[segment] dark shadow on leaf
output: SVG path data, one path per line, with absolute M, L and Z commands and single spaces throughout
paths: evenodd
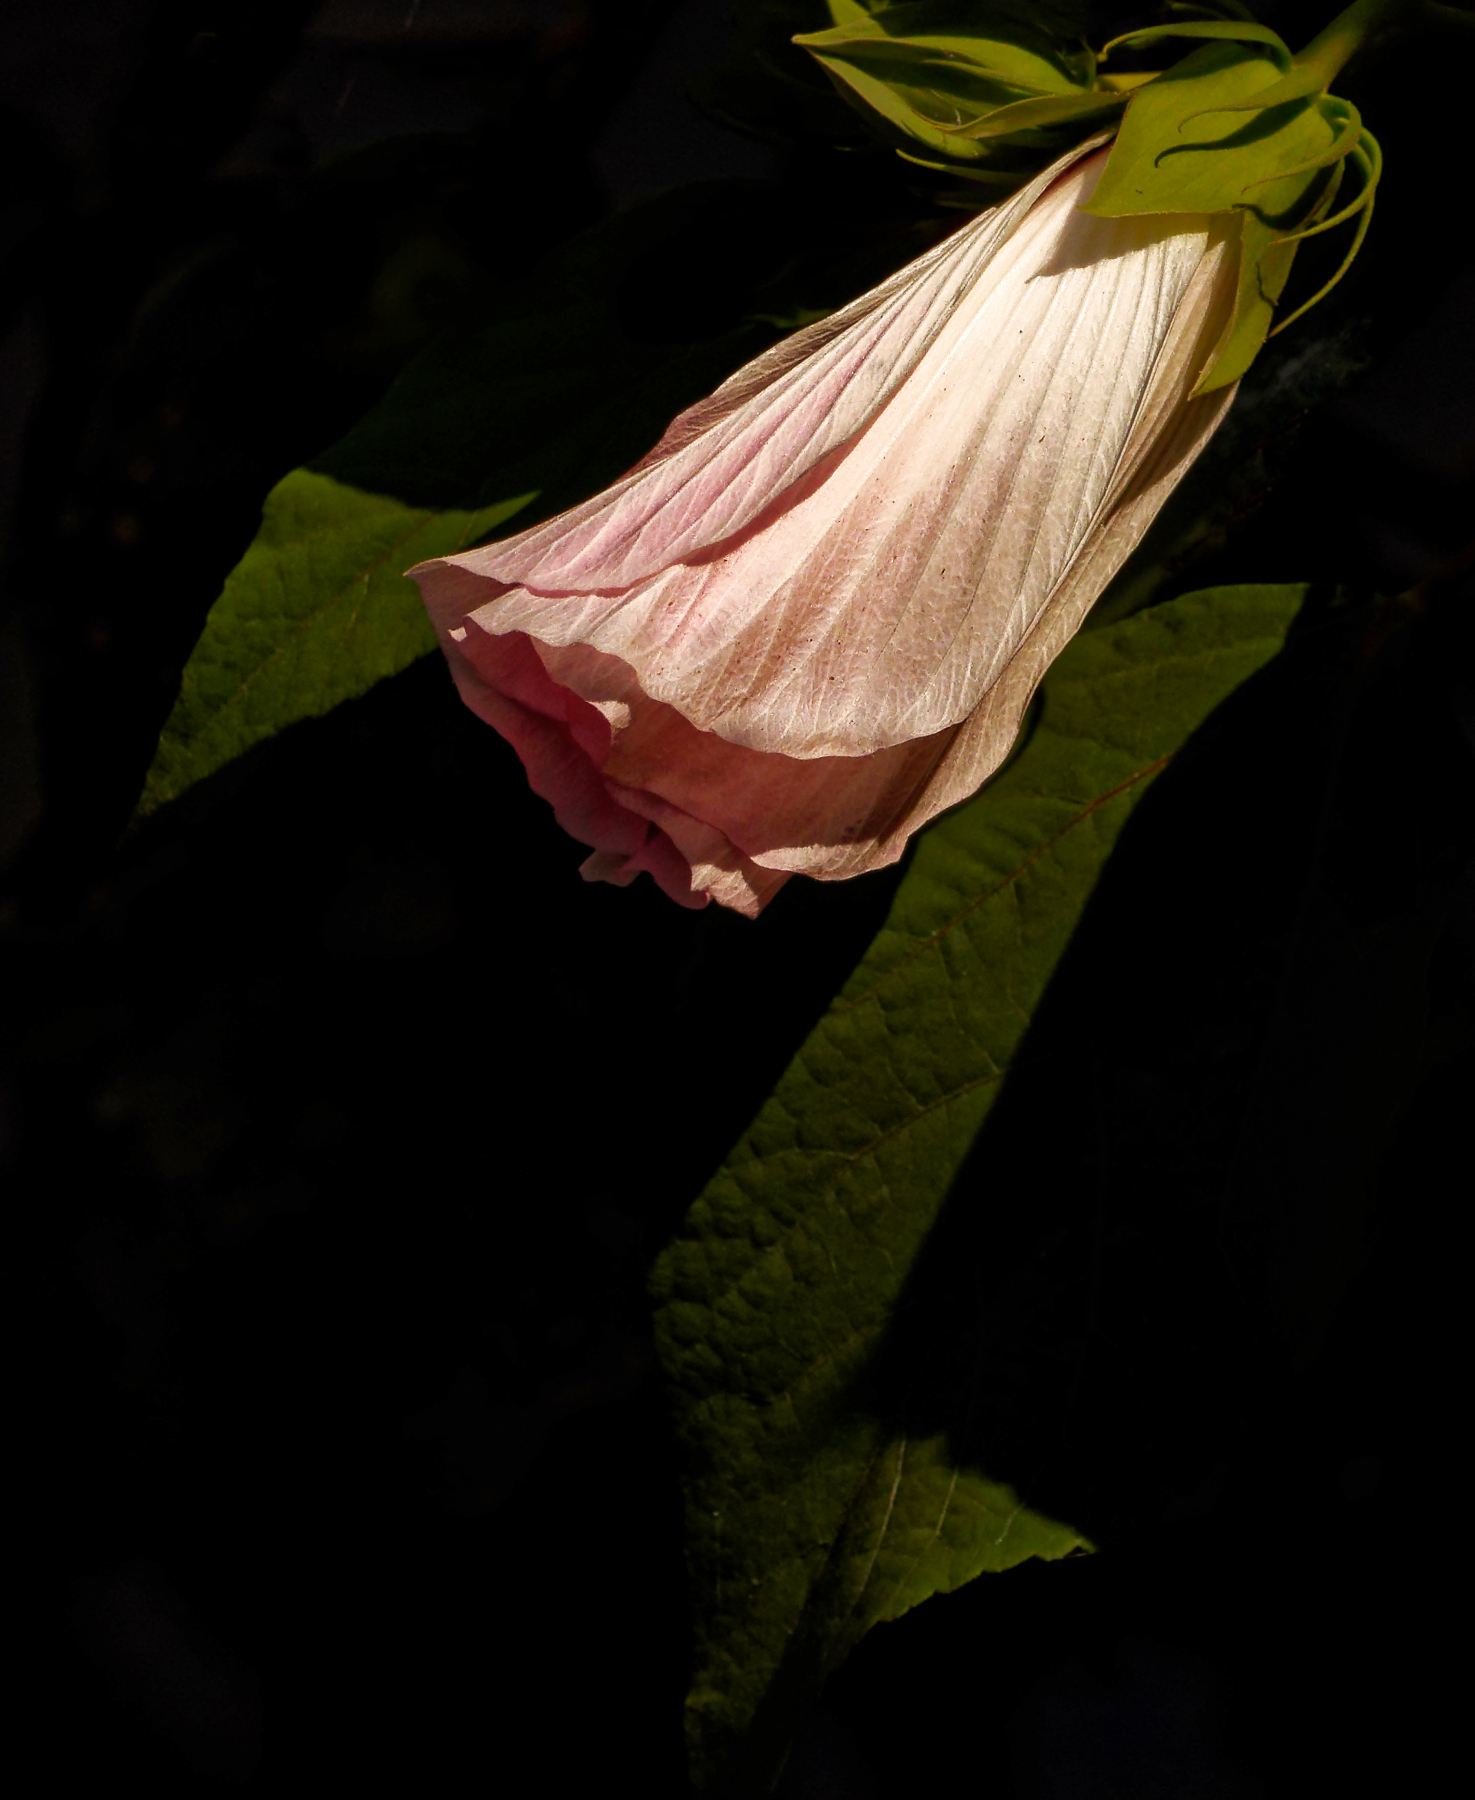
M 1172 158 L 1194 152 L 1216 152 L 1246 147 L 1272 137 L 1291 123 L 1311 103 L 1307 99 L 1298 99 L 1267 107 L 1251 115 L 1247 121 L 1221 138 L 1169 146 L 1154 159 L 1155 168 Z M 1204 116 L 1209 116 L 1218 109 L 1204 109 Z
M 894 1433 L 920 1439 L 946 1432 L 957 1464 L 1011 1484 L 1026 1503 L 1110 1547 L 1195 1508 L 1303 1376 L 1367 1257 L 1379 1159 L 1426 1067 L 1431 997 L 1427 973 L 1456 917 L 1456 882 L 1470 851 L 1471 754 L 1458 733 L 1450 680 L 1456 608 L 1450 603 L 1423 616 L 1396 603 L 1347 609 L 1293 637 L 1285 653 L 1222 706 L 1159 781 L 1127 828 L 1047 993 L 999 1100 L 953 1187 L 870 1371 L 868 1398 Z

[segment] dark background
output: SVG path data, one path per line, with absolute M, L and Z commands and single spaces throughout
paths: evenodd
M 679 1716 L 688 1656 L 676 1458 L 649 1344 L 644 1270 L 880 922 L 897 876 L 790 888 L 759 924 L 577 882 L 579 858 L 432 661 L 275 745 L 118 848 L 182 663 L 274 480 L 340 436 L 423 342 L 609 210 L 689 179 L 877 182 L 878 208 L 916 203 L 892 164 L 755 142 L 697 113 L 682 91 L 728 44 L 723 6 L 579 0 L 10 1 L 0 16 L 0 554 L 0 851 L 6 874 L 0 1146 L 21 1322 L 14 1379 L 24 1717 L 38 1793 L 146 1784 L 157 1794 L 388 1789 L 684 1792 Z M 786 1793 L 894 1796 L 941 1777 L 1032 1799 L 1296 1795 L 1376 1778 L 1428 1786 L 1459 1712 L 1440 1629 L 1452 1610 L 1455 1245 L 1470 1023 L 1470 701 L 1453 553 L 1469 528 L 1472 273 L 1455 203 L 1454 77 L 1387 56 L 1356 91 L 1390 158 L 1368 252 L 1335 299 L 1266 357 L 1177 519 L 1158 534 L 1172 593 L 1227 578 L 1317 583 L 1297 657 L 1183 756 L 1126 837 L 951 1211 L 966 1220 L 981 1158 L 1048 1210 L 1101 1167 L 1138 1196 L 1103 1305 L 1109 1347 L 1046 1484 L 1104 1552 L 943 1596 L 866 1640 L 800 1738 Z M 1249 1144 L 1250 1238 L 1284 1197 L 1311 1271 L 1271 1327 L 1205 1328 L 1275 1256 L 1216 1259 L 1217 1144 Z M 1166 1246 L 1151 1220 L 1187 1192 L 1209 1192 L 1208 1227 Z M 1288 7 L 1271 18 L 1295 42 L 1323 17 Z M 1060 1117 L 1113 1125 L 1061 1149 Z M 1245 1096 L 1277 1084 L 1286 1102 L 1268 1123 Z M 1377 604 L 1424 581 L 1418 605 Z

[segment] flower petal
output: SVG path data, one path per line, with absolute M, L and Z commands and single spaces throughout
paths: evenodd
M 652 844 L 664 844 L 682 860 L 692 892 L 753 918 L 788 878 L 788 873 L 761 867 L 748 859 L 719 829 L 671 804 L 652 791 L 624 787 L 611 780 L 608 790 L 620 803 L 650 820 L 657 828 L 652 834 Z M 634 869 L 640 861 L 634 858 L 629 866 Z M 653 864 L 652 872 L 662 879 Z
M 598 495 L 545 523 L 477 550 L 422 565 L 409 573 L 434 580 L 442 566 L 454 565 L 501 582 L 555 592 L 622 589 L 751 525 L 780 493 L 858 432 L 906 381 L 994 254 L 1060 173 L 1089 151 L 1090 142 L 1073 150 L 1004 203 L 979 215 L 948 239 L 851 304 L 782 341 L 738 371 L 713 394 L 677 417 L 652 451 L 623 478 Z
M 792 872 L 836 879 L 894 862 L 920 824 L 975 791 L 1007 754 L 1034 688 L 1223 416 L 1234 389 L 1188 398 L 1232 302 L 1233 262 L 1227 237 L 1196 217 L 1096 219 L 1081 212 L 1105 160 L 1088 145 L 852 307 L 776 347 L 678 420 L 647 459 L 605 495 L 513 539 L 413 569 L 466 701 L 510 740 L 564 828 L 593 847 L 582 874 L 623 885 L 644 869 L 682 905 L 724 904 L 755 915 Z
M 1100 170 L 1096 156 L 1066 174 L 981 268 L 907 382 L 862 430 L 785 490 L 740 535 L 619 592 L 552 594 L 499 586 L 473 616 L 488 631 L 527 631 L 549 646 L 586 643 L 635 667 L 645 692 L 733 743 L 795 757 L 863 755 L 946 729 L 973 713 L 1030 636 L 1120 493 L 1140 415 L 1188 404 L 1181 369 L 1162 353 L 1186 300 L 1190 333 L 1218 311 L 1224 283 L 1199 273 L 1226 260 L 1224 244 L 1174 218 L 1098 220 L 1076 210 Z
M 638 854 L 649 836 L 648 823 L 612 800 L 598 771 L 610 747 L 611 730 L 595 708 L 549 678 L 527 638 L 519 634 L 491 637 L 474 629 L 459 631 L 446 645 L 452 675 L 464 703 L 512 745 L 527 772 L 530 788 L 553 805 L 558 824 L 574 838 L 623 858 Z
M 867 756 L 799 759 L 732 744 L 713 733 L 701 731 L 674 709 L 649 698 L 630 667 L 581 645 L 554 649 L 532 642 L 551 682 L 585 696 L 622 717 L 601 766 L 604 777 L 625 806 L 638 810 L 668 831 L 693 863 L 722 861 L 706 851 L 696 831 L 714 832 L 751 866 L 745 878 L 762 887 L 761 870 L 846 875 L 895 861 L 908 836 L 907 820 L 956 736 L 956 728 Z M 667 821 L 671 808 L 691 823 L 679 830 Z
M 457 688 L 466 704 L 511 744 L 524 766 L 531 789 L 552 804 L 557 822 L 570 836 L 595 848 L 580 870 L 586 880 L 628 885 L 640 872 L 649 872 L 667 896 L 688 907 L 704 907 L 711 898 L 753 917 L 783 884 L 788 873 L 755 865 L 717 827 L 658 794 L 624 785 L 606 773 L 614 731 L 601 711 L 549 675 L 530 640 L 522 634 L 489 635 L 474 627 L 449 629 L 442 640 Z
M 1231 299 L 1233 260 L 1226 253 L 1221 260 L 1210 254 L 1204 262 L 1165 342 L 1158 368 L 1121 457 L 1117 478 L 1071 567 L 1002 674 L 955 733 L 914 805 L 904 828 L 908 836 L 945 809 L 971 796 L 1009 754 L 1030 699 L 1050 666 L 1081 625 L 1104 588 L 1140 540 L 1170 493 L 1207 443 L 1233 401 L 1235 386 L 1187 400 L 1222 327 Z

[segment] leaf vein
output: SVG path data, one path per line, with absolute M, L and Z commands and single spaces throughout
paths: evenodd
M 1172 759 L 1170 754 L 1159 758 L 1135 772 L 1112 789 L 1094 799 L 1051 836 L 1041 841 L 1020 863 L 917 944 L 902 960 L 888 968 L 872 987 L 846 1000 L 836 1002 L 828 1016 L 834 1018 L 851 1011 L 872 998 L 898 974 L 947 938 L 962 922 L 1026 873 L 1029 868 L 1072 831 L 1088 820 L 1102 807 L 1160 771 Z
M 363 567 L 350 582 L 336 589 L 322 604 L 301 616 L 266 657 L 258 663 L 216 709 L 204 729 L 216 726 L 231 707 L 243 698 L 255 682 L 292 648 L 300 637 L 338 605 L 362 582 L 367 596 L 371 576 L 402 551 L 424 528 L 427 521 L 438 515 L 428 512 L 420 515 L 414 527 L 388 545 L 381 555 Z M 358 616 L 358 607 L 354 607 L 349 619 L 350 627 Z

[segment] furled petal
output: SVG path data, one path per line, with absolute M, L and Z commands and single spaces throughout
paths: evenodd
M 956 731 L 947 731 L 862 757 L 795 758 L 736 745 L 696 727 L 676 710 L 646 696 L 631 669 L 584 646 L 553 649 L 533 643 L 551 679 L 567 692 L 594 687 L 607 697 L 601 704 L 613 728 L 610 747 L 600 763 L 603 775 L 626 790 L 639 790 L 709 823 L 759 869 L 849 874 L 874 865 L 877 845 L 890 847 L 879 861 L 894 861 L 906 841 L 906 818 L 948 750 Z
M 626 885 L 642 872 L 649 872 L 666 894 L 683 905 L 701 907 L 711 898 L 753 917 L 783 884 L 788 873 L 752 863 L 716 823 L 681 808 L 682 785 L 670 797 L 618 779 L 634 770 L 608 760 L 614 733 L 608 717 L 550 674 L 525 634 L 489 635 L 474 627 L 449 627 L 442 639 L 459 693 L 470 708 L 512 745 L 524 766 L 531 789 L 552 804 L 557 822 L 570 836 L 595 848 L 580 870 L 586 879 Z M 679 720 L 694 739 L 704 736 Z
M 1138 417 L 1170 387 L 1176 405 L 1215 421 L 1225 401 L 1190 402 L 1163 353 L 1174 330 L 1213 337 L 1228 295 L 1213 273 L 1228 252 L 1201 221 L 1158 216 L 1102 221 L 1077 211 L 1100 171 L 1104 150 L 1070 168 L 1004 238 L 976 226 L 957 235 L 973 245 L 970 278 L 927 258 L 912 268 L 917 290 L 945 298 L 952 311 L 904 382 L 853 433 L 787 486 L 738 534 L 623 587 L 624 556 L 587 578 L 597 589 L 584 593 L 571 565 L 554 571 L 557 589 L 500 586 L 526 559 L 522 539 L 448 560 L 471 574 L 496 573 L 473 617 L 486 631 L 527 631 L 549 646 L 585 643 L 634 667 L 646 692 L 731 742 L 796 757 L 859 755 L 934 733 L 969 717 L 1021 649 L 1128 479 Z M 826 351 L 782 382 L 795 419 L 811 397 L 828 400 Z M 748 448 L 747 472 L 766 466 L 767 413 L 757 412 L 724 456 Z M 732 510 L 726 491 L 715 493 L 703 528 L 710 535 Z
M 850 439 L 897 392 L 947 325 L 955 309 L 1041 193 L 1048 188 L 1063 162 L 848 306 L 787 338 L 748 364 L 706 399 L 679 415 L 649 455 L 612 487 L 550 521 L 452 560 L 479 575 L 548 592 L 626 587 L 745 529 L 786 489 Z
M 974 791 L 1006 755 L 1035 686 L 1223 416 L 1234 390 L 1188 397 L 1226 319 L 1235 281 L 1231 245 L 1196 216 L 1096 220 L 1080 212 L 1105 159 L 1086 146 L 849 309 L 774 348 L 677 421 L 647 459 L 605 494 L 515 538 L 413 569 L 467 702 L 511 741 L 567 831 L 594 847 L 584 875 L 624 883 L 643 868 L 685 905 L 718 901 L 754 914 L 793 871 L 834 879 L 893 862 L 921 823 Z

